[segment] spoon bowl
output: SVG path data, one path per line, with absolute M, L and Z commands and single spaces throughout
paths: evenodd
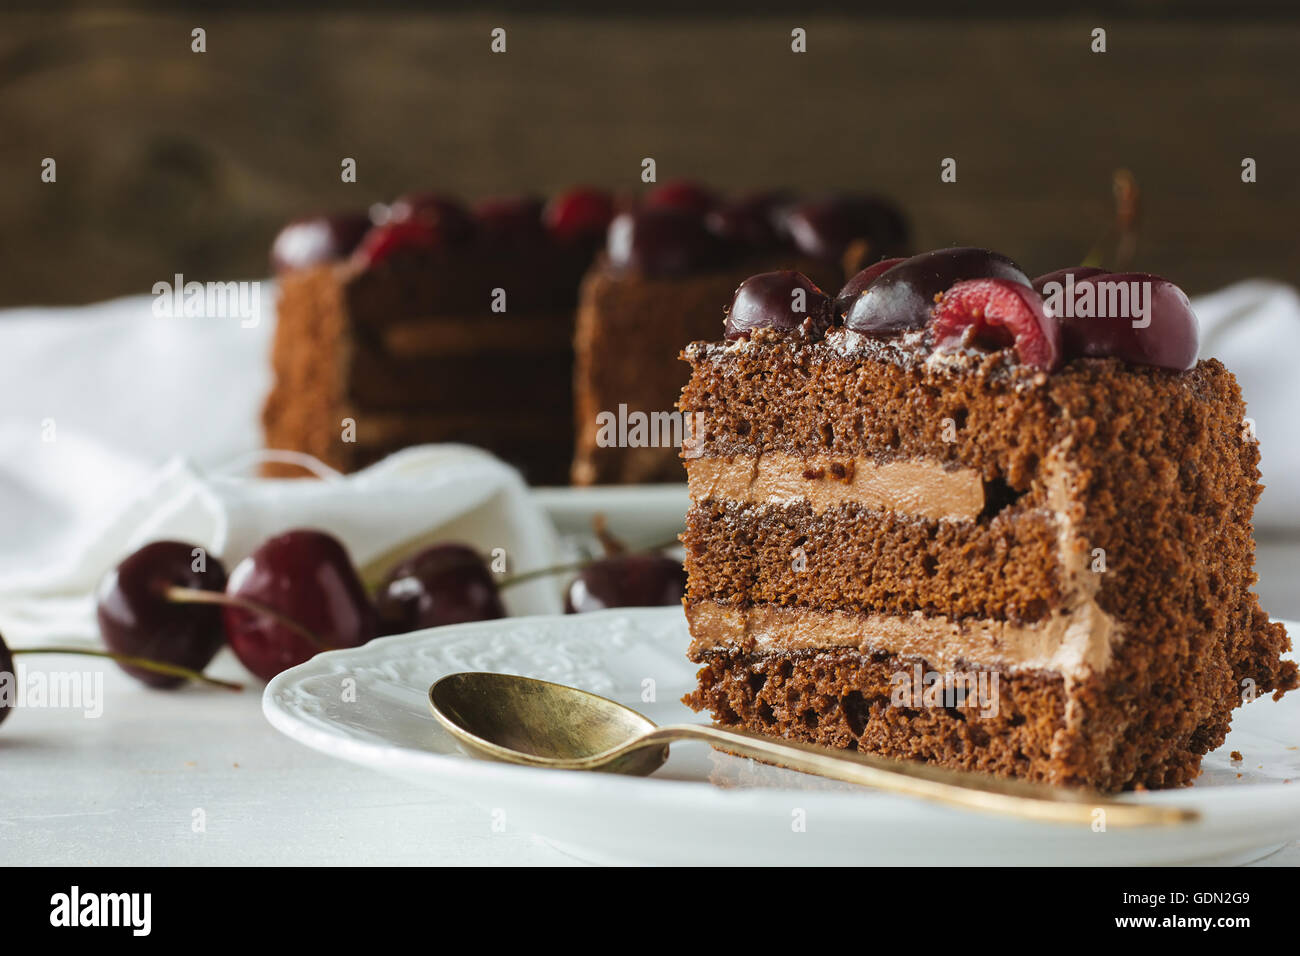
M 668 759 L 668 744 L 632 749 L 622 754 L 612 753 L 657 729 L 654 723 L 639 713 L 607 698 L 565 685 L 499 673 L 469 672 L 448 675 L 429 688 L 430 707 L 441 725 L 472 753 L 493 759 L 556 769 L 583 769 L 648 776 Z

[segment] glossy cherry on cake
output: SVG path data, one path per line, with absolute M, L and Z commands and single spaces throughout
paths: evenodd
M 451 243 L 461 243 L 472 237 L 475 231 L 474 219 L 467 208 L 455 199 L 440 193 L 422 192 L 405 194 L 393 202 L 389 208 L 390 222 L 402 222 L 412 219 L 422 219 L 432 224 L 441 238 Z
M 543 213 L 543 222 L 551 235 L 563 242 L 573 242 L 604 235 L 614 214 L 614 204 L 612 196 L 606 191 L 580 185 L 554 197 L 546 206 Z
M 1108 274 L 1106 270 L 1097 267 L 1081 266 L 1076 266 L 1055 270 L 1032 279 L 1032 286 L 1041 295 L 1046 295 L 1045 288 L 1049 285 L 1054 283 L 1063 287 L 1069 282 L 1076 283 L 1082 279 L 1100 275 Z
M 649 191 L 644 200 L 645 206 L 651 208 L 673 208 L 692 213 L 701 218 L 720 203 L 716 193 L 699 183 L 688 179 L 677 179 L 660 184 Z
M 584 613 L 616 607 L 679 605 L 685 592 L 686 574 L 680 562 L 660 554 L 627 554 L 611 556 L 594 561 L 583 568 L 566 590 L 566 613 Z
M 277 274 L 346 258 L 357 246 L 373 225 L 365 213 L 330 216 L 318 216 L 299 219 L 289 223 L 275 237 L 271 251 L 271 265 Z
M 958 282 L 982 278 L 1001 279 L 1030 287 L 1029 279 L 1011 259 L 996 253 L 974 247 L 956 247 L 924 253 L 897 263 L 872 281 L 856 299 L 847 305 L 844 316 L 845 327 L 864 334 L 887 335 L 925 327 L 929 320 L 937 298 Z
M 401 562 L 390 571 L 376 593 L 375 604 L 382 634 L 393 634 L 457 623 L 501 618 L 506 615 L 494 576 L 475 550 L 465 545 L 450 543 L 432 546 Z
M 611 222 L 608 233 L 607 252 L 610 264 L 616 268 L 636 270 L 653 277 L 679 275 L 718 264 L 721 258 L 720 241 L 707 231 L 700 216 L 672 207 L 642 209 L 620 213 Z
M 832 314 L 842 320 L 857 298 L 880 276 L 906 259 L 899 257 L 883 259 L 859 271 L 842 287 L 832 303 Z
M 366 235 L 354 254 L 355 258 L 368 265 L 373 265 L 389 259 L 395 255 L 405 253 L 426 253 L 440 246 L 442 237 L 432 222 L 418 217 L 398 222 L 392 221 L 373 227 Z
M 1003 279 L 975 279 L 956 283 L 944 293 L 935 308 L 931 325 L 931 335 L 936 349 L 971 348 L 993 351 L 1011 347 L 1022 364 L 1048 371 L 1058 368 L 1062 358 L 1060 325 L 1046 311 L 1041 297 L 1029 286 Z
M 114 653 L 164 662 L 202 672 L 225 642 L 221 608 L 209 603 L 177 602 L 168 596 L 173 589 L 189 589 L 218 594 L 224 590 L 228 579 L 221 561 L 188 543 L 167 540 L 149 543 L 127 557 L 101 580 L 97 593 L 97 622 L 106 647 Z M 123 664 L 123 670 L 149 686 L 164 688 L 180 686 L 187 678 Z
M 780 221 L 783 229 L 799 250 L 807 256 L 837 265 L 852 242 L 865 239 L 878 253 L 902 246 L 906 239 L 906 226 L 897 210 L 889 203 L 872 197 L 856 196 L 834 196 L 794 204 L 784 208 Z
M 285 532 L 266 541 L 232 570 L 227 587 L 227 595 L 273 613 L 262 613 L 249 607 L 227 606 L 223 609 L 228 642 L 242 663 L 264 681 L 286 669 L 307 660 L 320 650 L 359 646 L 374 638 L 378 631 L 377 614 L 345 549 L 335 537 L 320 531 L 305 529 Z
M 756 329 L 794 329 L 806 326 L 814 335 L 824 331 L 829 324 L 829 299 L 808 277 L 797 271 L 785 270 L 758 274 L 747 279 L 740 284 L 727 311 L 725 322 L 725 337 L 730 340 L 749 337 Z
M 1185 293 L 1175 284 L 1158 276 L 1140 273 L 1105 273 L 1084 278 L 1075 283 L 1073 299 L 1064 302 L 1059 316 L 1066 353 L 1069 357 L 1116 357 L 1126 362 L 1182 371 L 1195 366 L 1199 345 L 1198 323 Z M 1137 316 L 1135 303 L 1146 302 L 1146 315 Z
M 487 199 L 475 204 L 473 211 L 480 239 L 487 244 L 498 246 L 532 246 L 543 240 L 545 235 L 542 219 L 544 205 L 541 199 L 531 196 L 513 196 Z
M 784 194 L 776 192 L 764 192 L 751 194 L 719 205 L 709 210 L 705 216 L 705 224 L 709 231 L 724 241 L 758 249 L 765 249 L 777 246 L 782 242 L 782 237 L 776 226 L 776 211 L 787 198 Z

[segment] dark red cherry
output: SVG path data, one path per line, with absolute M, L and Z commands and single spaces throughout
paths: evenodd
M 720 241 L 709 233 L 698 216 L 674 207 L 642 209 L 618 214 L 610 224 L 607 242 L 608 261 L 616 268 L 635 270 L 654 277 L 679 275 L 716 266 L 721 262 Z
M 1094 276 L 1107 274 L 1106 270 L 1095 267 L 1076 266 L 1056 270 L 1040 276 L 1032 280 L 1032 286 L 1041 295 L 1048 295 L 1044 288 L 1053 282 L 1064 288 L 1069 278 L 1072 277 L 1072 282 L 1077 282 L 1082 279 Z
M 500 247 L 524 247 L 536 245 L 545 238 L 542 216 L 544 206 L 542 200 L 531 196 L 488 198 L 474 205 L 474 212 L 480 239 L 490 245 Z
M 582 613 L 617 607 L 679 605 L 685 592 L 686 574 L 680 562 L 658 554 L 631 554 L 612 556 L 597 560 L 586 566 L 570 584 L 566 592 L 566 613 Z
M 972 347 L 990 351 L 1013 347 L 1021 364 L 1049 371 L 1059 366 L 1062 356 L 1059 325 L 1045 310 L 1042 299 L 1033 289 L 1020 283 L 1001 279 L 978 279 L 959 282 L 946 291 L 935 308 L 931 327 L 933 341 L 937 349 Z
M 825 331 L 830 322 L 828 297 L 805 275 L 796 271 L 786 270 L 759 274 L 744 280 L 737 289 L 727 311 L 724 328 L 726 339 L 748 338 L 755 329 L 794 329 L 806 326 L 810 334 L 818 335 Z
M 4 640 L 0 634 L 0 682 L 8 683 L 11 688 L 16 686 L 17 679 L 12 654 Z M 0 724 L 6 719 L 16 702 L 16 695 L 12 693 L 0 694 Z
M 611 195 L 606 191 L 580 185 L 556 196 L 546 206 L 543 213 L 543 221 L 550 234 L 563 242 L 573 242 L 603 235 L 614 215 L 614 204 Z
M 366 235 L 353 255 L 368 266 L 380 263 L 397 254 L 410 253 L 426 253 L 441 245 L 441 237 L 431 222 L 417 218 L 398 222 L 390 222 L 374 227 Z
M 835 196 L 798 203 L 784 207 L 780 215 L 780 226 L 801 252 L 808 256 L 825 262 L 838 264 L 851 243 L 864 239 L 878 255 L 900 249 L 906 241 L 906 225 L 898 211 L 890 204 L 876 198 L 859 196 Z
M 856 274 L 841 288 L 832 305 L 832 315 L 842 320 L 855 301 L 878 277 L 905 260 L 900 257 L 883 259 L 863 269 Z
M 973 247 L 956 247 L 924 253 L 898 263 L 879 276 L 849 306 L 844 317 L 845 327 L 864 334 L 887 335 L 924 327 L 928 323 L 937 297 L 960 281 L 981 278 L 1004 279 L 1030 287 L 1029 279 L 1012 260 L 999 254 Z
M 228 641 L 240 660 L 254 674 L 264 680 L 309 659 L 320 650 L 359 646 L 371 640 L 378 632 L 376 613 L 343 545 L 324 531 L 292 530 L 269 539 L 236 566 L 230 576 L 226 594 L 275 612 L 270 614 L 231 605 L 223 609 Z M 298 626 L 289 627 L 283 618 Z
M 367 214 L 358 213 L 333 216 L 319 216 L 295 220 L 284 227 L 274 239 L 271 251 L 272 268 L 276 274 L 347 258 L 373 225 Z
M 468 546 L 457 544 L 443 544 L 433 546 L 398 564 L 390 571 L 378 590 L 375 601 L 382 634 L 394 634 L 449 624 L 500 618 L 505 616 L 496 581 L 478 553 Z
M 757 249 L 771 248 L 781 243 L 782 238 L 778 232 L 774 221 L 776 208 L 786 199 L 781 193 L 756 193 L 718 206 L 708 211 L 705 217 L 706 229 L 724 241 Z
M 167 588 L 178 587 L 221 593 L 228 580 L 222 562 L 192 544 L 176 541 L 157 541 L 138 549 L 105 575 L 97 590 L 97 621 L 104 643 L 111 652 L 150 659 L 202 671 L 225 642 L 221 608 L 212 604 L 180 603 L 167 599 Z M 122 664 L 124 671 L 151 687 L 177 687 L 187 679 Z
M 1154 366 L 1181 371 L 1195 366 L 1199 345 L 1198 324 L 1187 297 L 1177 285 L 1158 276 L 1140 273 L 1106 274 L 1085 278 L 1075 283 L 1073 297 L 1047 297 L 1046 301 L 1056 314 L 1063 331 L 1064 345 L 1067 357 L 1115 357 L 1130 363 Z
M 464 205 L 452 198 L 439 193 L 408 193 L 395 200 L 389 208 L 390 222 L 402 222 L 412 219 L 422 219 L 434 225 L 439 236 L 451 243 L 465 242 L 475 233 L 474 219 Z
M 716 193 L 697 182 L 685 179 L 677 179 L 658 185 L 648 192 L 644 200 L 645 207 L 654 208 L 673 208 L 689 212 L 701 217 L 720 203 Z

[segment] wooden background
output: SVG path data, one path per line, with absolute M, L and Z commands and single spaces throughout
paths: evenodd
M 1300 108 L 1300 24 L 1269 9 L 1175 22 L 1110 13 L 1068 18 L 854 17 L 846 14 L 628 17 L 410 13 L 96 12 L 73 7 L 55 14 L 0 13 L 0 305 L 88 301 L 142 291 L 178 271 L 193 279 L 250 278 L 264 274 L 266 246 L 282 220 L 323 207 L 358 206 L 421 186 L 478 195 L 552 189 L 577 181 L 637 189 L 642 157 L 655 157 L 661 180 L 684 174 L 735 187 L 865 188 L 894 196 L 909 210 L 921 247 L 958 242 L 991 246 L 1018 258 L 1032 273 L 1076 262 L 1106 229 L 1113 169 L 1132 168 L 1143 189 L 1145 210 L 1137 265 L 1172 277 L 1194 293 L 1254 274 L 1300 281 Z M 359 183 L 341 184 L 338 164 L 345 155 L 358 159 Z M 490 53 L 489 31 L 507 28 L 508 53 Z M 1107 28 L 1108 53 L 1090 53 L 1090 30 Z M 807 29 L 808 53 L 790 53 L 790 30 Z M 1241 183 L 1242 157 L 1258 160 L 1258 183 Z M 957 158 L 958 182 L 940 183 L 942 158 Z M 40 182 L 41 159 L 57 159 L 58 183 Z M 190 52 L 190 30 L 207 30 L 207 53 Z

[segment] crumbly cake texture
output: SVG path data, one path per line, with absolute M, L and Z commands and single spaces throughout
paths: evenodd
M 274 384 L 264 407 L 263 422 L 267 447 L 305 452 L 342 471 L 355 471 L 409 445 L 431 442 L 463 442 L 482 446 L 521 468 L 528 479 L 541 485 L 565 482 L 572 450 L 565 438 L 572 431 L 572 329 L 577 285 L 592 251 L 546 244 L 524 256 L 473 245 L 434 253 L 400 255 L 368 267 L 347 260 L 291 272 L 281 278 L 272 361 Z M 268 465 L 268 475 L 298 475 L 297 467 Z M 491 311 L 496 288 L 504 291 L 506 312 Z
M 1243 432 L 1244 405 L 1233 376 L 1214 359 L 1181 373 L 1124 364 L 1117 359 L 1078 359 L 1051 375 L 1015 366 L 1005 352 L 945 363 L 926 362 L 841 331 L 817 343 L 770 332 L 730 346 L 697 343 L 683 354 L 693 369 L 679 407 L 703 414 L 704 427 L 691 453 L 744 467 L 757 456 L 774 451 L 853 466 L 923 460 L 950 471 L 974 470 L 984 485 L 984 509 L 968 519 L 931 519 L 847 501 L 817 511 L 799 498 L 752 502 L 694 499 L 685 534 L 688 618 L 719 607 L 742 615 L 780 607 L 815 622 L 826 615 L 890 615 L 1034 631 L 1087 605 L 1115 630 L 1103 666 L 1064 668 L 990 659 L 957 662 L 960 667 L 997 673 L 999 713 L 981 718 L 973 701 L 948 707 L 904 707 L 891 701 L 891 678 L 917 665 L 934 671 L 925 655 L 901 655 L 875 644 L 866 621 L 853 639 L 783 648 L 743 630 L 719 637 L 694 626 L 690 657 L 701 665 L 698 687 L 685 701 L 724 723 L 827 745 L 1102 791 L 1184 785 L 1197 776 L 1202 755 L 1223 743 L 1232 710 L 1246 698 L 1296 687 L 1296 665 L 1279 657 L 1290 646 L 1281 624 L 1267 620 L 1254 593 L 1252 510 L 1260 491 L 1257 447 Z

